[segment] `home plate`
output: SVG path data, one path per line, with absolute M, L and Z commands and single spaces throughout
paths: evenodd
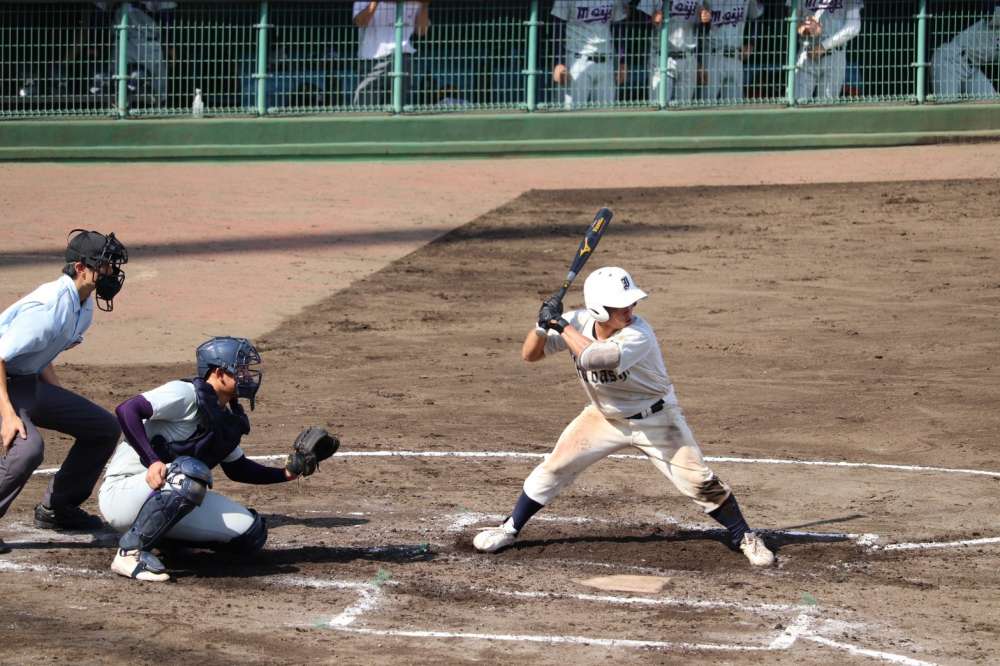
M 584 585 L 607 591 L 612 591 L 657 594 L 670 582 L 670 578 L 658 576 L 630 575 L 612 575 L 574 581 Z

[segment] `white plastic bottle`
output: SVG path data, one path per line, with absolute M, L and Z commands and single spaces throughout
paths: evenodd
M 204 105 L 200 88 L 196 88 L 194 97 L 191 109 L 192 117 L 196 118 L 200 118 L 204 117 Z

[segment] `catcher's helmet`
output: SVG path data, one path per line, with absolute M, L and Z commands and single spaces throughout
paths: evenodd
M 109 311 L 113 310 L 113 299 L 122 288 L 126 276 L 121 266 L 128 262 L 128 253 L 123 244 L 111 233 L 106 236 L 100 232 L 81 229 L 74 229 L 70 232 L 64 260 L 69 264 L 81 262 L 90 269 L 99 271 L 102 266 L 108 266 L 112 271 L 108 274 L 99 274 L 96 285 L 96 300 L 100 310 Z
M 237 384 L 237 397 L 248 398 L 252 411 L 255 405 L 255 397 L 262 381 L 262 370 L 250 368 L 261 364 L 261 358 L 256 348 L 248 339 L 225 336 L 218 336 L 210 339 L 199 346 L 196 351 L 197 372 L 199 377 L 205 378 L 209 371 L 215 368 L 219 368 L 235 377 Z
M 620 267 L 603 267 L 590 274 L 584 284 L 584 298 L 586 307 L 597 322 L 606 322 L 610 316 L 606 307 L 621 308 L 631 306 L 648 295 L 635 284 L 630 274 Z

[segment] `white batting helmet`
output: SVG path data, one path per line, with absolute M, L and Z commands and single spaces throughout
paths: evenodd
M 606 307 L 623 308 L 632 305 L 642 299 L 648 297 L 646 293 L 637 286 L 629 273 L 620 267 L 603 267 L 590 274 L 584 284 L 584 298 L 586 307 L 597 322 L 605 322 L 610 318 Z

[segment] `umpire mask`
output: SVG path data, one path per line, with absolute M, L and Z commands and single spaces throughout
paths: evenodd
M 68 263 L 82 262 L 87 267 L 98 272 L 96 283 L 96 303 L 100 310 L 109 312 L 113 310 L 113 298 L 121 291 L 126 276 L 121 266 L 128 262 L 128 253 L 123 244 L 111 233 L 106 236 L 100 232 L 75 229 L 70 232 L 70 237 L 64 257 Z M 101 273 L 103 266 L 110 267 L 110 273 L 106 274 Z

